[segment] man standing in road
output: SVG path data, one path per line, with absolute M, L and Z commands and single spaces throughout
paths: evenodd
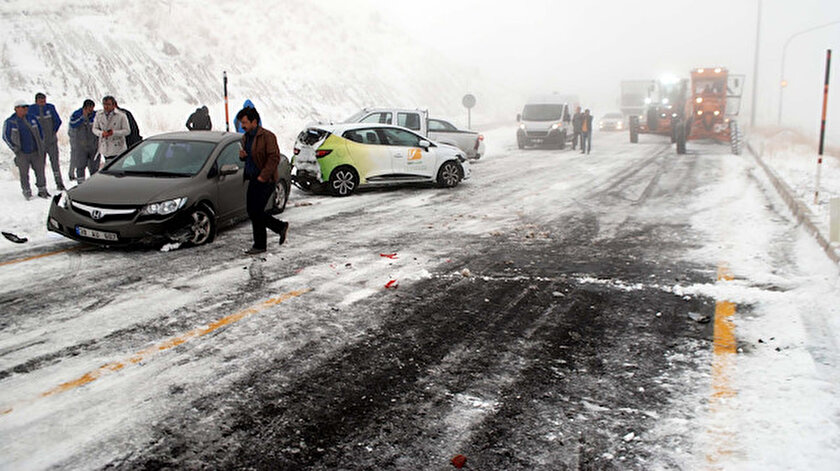
M 65 190 L 62 178 L 59 157 L 57 133 L 62 123 L 59 115 L 53 104 L 47 103 L 45 94 L 40 92 L 35 95 L 35 104 L 28 107 L 28 115 L 37 119 L 41 128 L 44 138 L 43 144 L 45 154 L 49 156 L 50 165 L 52 169 L 57 190 L 61 191 Z
M 576 150 L 576 147 L 581 135 L 581 127 L 583 116 L 581 112 L 581 107 L 577 105 L 572 121 L 573 127 L 573 131 L 572 150 Z
M 99 153 L 105 160 L 106 164 L 115 158 L 127 149 L 126 138 L 130 133 L 130 129 L 128 120 L 125 114 L 116 108 L 116 100 L 110 95 L 103 98 L 103 111 L 95 115 L 92 131 L 99 139 Z
M 81 184 L 85 179 L 85 169 L 87 168 L 91 176 L 98 171 L 100 163 L 97 152 L 98 140 L 93 131 L 93 125 L 96 113 L 94 109 L 95 105 L 94 100 L 86 99 L 83 103 L 83 107 L 73 112 L 70 119 L 70 127 L 69 131 L 71 150 L 71 167 L 75 173 L 73 177 Z
M 186 123 L 186 127 L 191 131 L 204 130 L 212 130 L 212 122 L 210 117 L 208 108 L 205 106 L 201 106 L 203 107 L 197 108 L 195 112 L 191 114 Z
M 281 156 L 275 135 L 260 126 L 260 117 L 256 109 L 247 107 L 239 111 L 236 117 L 245 133 L 241 140 L 240 159 L 245 161 L 245 178 L 249 181 L 246 200 L 247 211 L 252 223 L 253 235 L 253 246 L 244 253 L 254 255 L 266 252 L 267 238 L 266 228 L 280 235 L 279 242 L 281 246 L 285 241 L 289 226 L 288 222 L 276 219 L 265 211 L 274 190 L 279 177 L 278 167 Z
M 43 149 L 43 134 L 37 119 L 28 115 L 28 104 L 22 100 L 18 100 L 14 106 L 14 114 L 5 120 L 3 127 L 3 137 L 4 141 L 14 153 L 14 161 L 18 169 L 21 187 L 24 198 L 28 200 L 32 197 L 29 181 L 29 172 L 30 168 L 35 172 L 38 191 L 38 196 L 42 198 L 50 198 L 46 188 L 45 165 L 45 155 Z
M 581 125 L 581 145 L 582 153 L 589 154 L 591 149 L 593 116 L 590 114 L 590 110 L 587 108 L 582 116 Z

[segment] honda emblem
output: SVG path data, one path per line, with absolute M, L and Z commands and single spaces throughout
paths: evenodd
M 91 216 L 94 220 L 98 220 L 102 218 L 103 216 L 103 212 L 100 210 L 96 209 L 91 211 Z

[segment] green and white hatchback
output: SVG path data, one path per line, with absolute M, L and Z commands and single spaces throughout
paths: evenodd
M 318 125 L 310 126 L 298 135 L 294 150 L 292 180 L 302 189 L 308 191 L 328 191 L 335 196 L 349 196 L 359 187 L 392 185 L 410 183 L 435 183 L 442 187 L 454 187 L 470 176 L 470 169 L 464 152 L 455 147 L 433 142 L 424 137 L 399 126 L 364 123 L 348 123 L 332 125 Z

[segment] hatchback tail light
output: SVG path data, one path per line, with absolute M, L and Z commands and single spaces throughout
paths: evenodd
M 294 155 L 298 155 L 300 153 L 300 149 L 296 147 L 293 150 Z
M 317 158 L 321 158 L 326 156 L 328 155 L 333 151 L 330 149 L 320 149 L 316 151 L 316 156 Z
M 481 142 L 484 140 L 484 136 L 481 134 L 479 134 L 475 143 L 475 145 L 474 150 L 478 150 L 479 147 Z

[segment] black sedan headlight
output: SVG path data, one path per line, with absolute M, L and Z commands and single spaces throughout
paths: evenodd
M 143 216 L 165 216 L 170 215 L 183 208 L 187 201 L 187 197 L 182 197 L 148 204 L 141 210 L 140 215 Z

